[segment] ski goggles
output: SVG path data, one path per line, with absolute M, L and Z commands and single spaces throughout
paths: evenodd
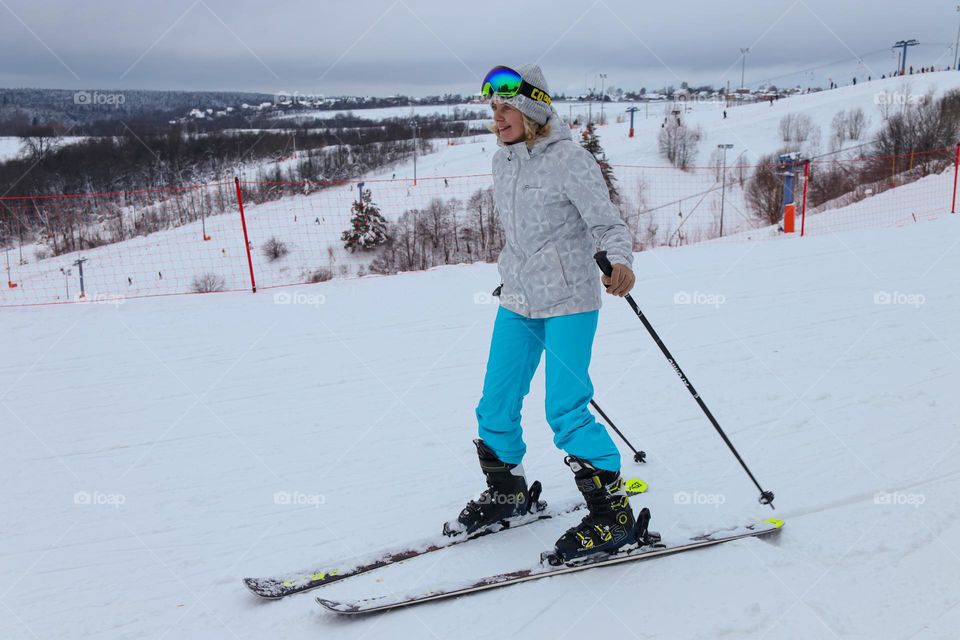
M 482 82 L 481 95 L 485 98 L 490 98 L 494 95 L 505 97 L 513 97 L 519 94 L 544 103 L 550 105 L 552 100 L 547 93 L 523 80 L 520 74 L 515 70 L 505 66 L 497 66 L 489 71 Z

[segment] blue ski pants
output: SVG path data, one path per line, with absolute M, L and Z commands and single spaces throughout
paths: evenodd
M 615 471 L 620 469 L 620 453 L 606 430 L 588 409 L 594 390 L 587 372 L 600 310 L 543 318 L 528 318 L 500 306 L 495 320 L 481 398 L 475 410 L 481 439 L 507 464 L 520 464 L 527 448 L 522 438 L 521 409 L 523 399 L 529 391 L 531 380 L 545 350 L 545 412 L 548 423 L 553 431 L 555 445 L 569 454 L 586 460 L 599 469 Z

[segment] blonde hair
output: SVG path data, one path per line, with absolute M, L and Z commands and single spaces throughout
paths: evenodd
M 535 141 L 540 138 L 547 136 L 550 132 L 552 126 L 548 123 L 542 125 L 538 123 L 525 114 L 521 112 L 524 125 L 525 136 L 525 140 L 528 150 L 532 147 Z M 495 122 L 490 122 L 487 126 L 488 130 L 495 134 L 498 140 L 500 140 L 500 133 Z

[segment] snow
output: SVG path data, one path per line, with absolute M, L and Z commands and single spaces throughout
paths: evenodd
M 17 157 L 20 154 L 21 146 L 19 137 L 3 136 L 0 139 L 0 161 Z
M 0 136 L 0 162 L 16 158 L 21 155 L 21 138 L 14 136 Z M 89 138 L 86 136 L 62 136 L 56 140 L 58 145 L 63 145 L 81 142 Z
M 960 535 L 958 401 L 958 215 L 929 222 L 808 237 L 654 250 L 637 254 L 635 298 L 765 488 L 776 491 L 776 512 L 761 506 L 751 485 L 624 301 L 605 295 L 591 369 L 598 403 L 649 458 L 643 467 L 626 462 L 625 473 L 648 480 L 651 491 L 631 502 L 652 509 L 654 529 L 679 536 L 774 516 L 787 520 L 776 538 L 742 541 L 653 561 L 537 581 L 473 596 L 349 621 L 321 611 L 307 594 L 278 602 L 255 601 L 240 580 L 339 559 L 433 534 L 483 487 L 471 440 L 495 308 L 484 295 L 498 283 L 495 264 L 443 267 L 426 272 L 343 280 L 256 294 L 230 293 L 2 310 L 0 324 L 4 345 L 0 369 L 0 509 L 0 638 L 398 638 L 583 637 L 700 638 L 953 638 L 960 627 Z M 461 575 L 480 576 L 528 563 L 572 523 L 548 520 L 315 591 L 328 598 L 425 588 Z M 545 499 L 560 502 L 576 497 L 574 484 L 544 422 L 542 366 L 524 406 L 527 476 L 543 481 Z
M 314 119 L 332 119 L 339 115 L 346 115 L 351 114 L 356 117 L 373 120 L 382 120 L 390 118 L 400 118 L 418 116 L 424 117 L 428 116 L 452 114 L 455 109 L 483 112 L 487 111 L 487 106 L 479 103 L 459 103 L 461 104 L 437 105 L 413 105 L 390 107 L 335 109 L 308 109 L 282 114 L 279 118 L 300 121 Z

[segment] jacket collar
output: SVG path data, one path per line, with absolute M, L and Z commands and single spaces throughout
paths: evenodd
M 550 131 L 547 136 L 535 140 L 530 149 L 524 140 L 506 145 L 498 139 L 498 145 L 506 148 L 509 157 L 518 156 L 525 159 L 542 154 L 551 145 L 559 140 L 572 139 L 569 127 L 561 118 L 555 109 L 551 108 L 551 114 L 547 122 L 550 126 Z

